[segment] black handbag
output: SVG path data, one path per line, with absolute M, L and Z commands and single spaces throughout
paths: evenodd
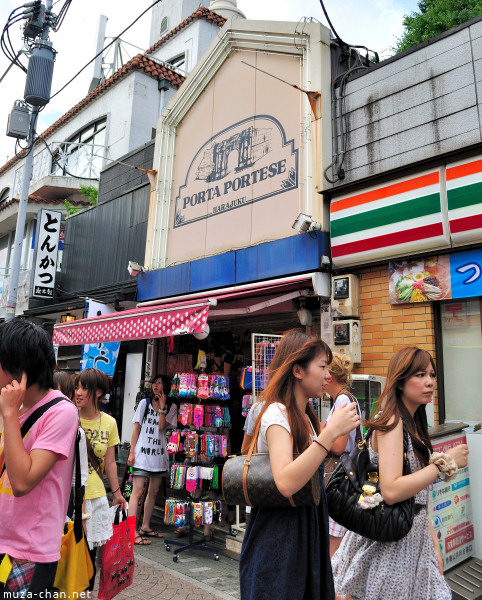
M 324 460 L 324 486 L 326 487 L 330 478 L 340 463 L 341 461 L 341 454 L 339 455 L 335 454 L 334 452 L 330 451 L 327 455 Z M 339 392 L 335 398 L 335 402 L 338 397 L 342 393 L 346 395 L 356 404 L 357 414 L 361 417 L 359 411 L 357 399 L 349 392 L 344 389 Z M 362 439 L 362 435 L 360 429 L 360 425 L 356 429 L 355 440 L 355 444 L 360 443 Z
M 273 477 L 268 453 L 254 453 L 253 451 L 256 446 L 260 425 L 259 421 L 255 430 L 247 455 L 234 456 L 229 458 L 224 465 L 222 477 L 222 489 L 224 498 L 227 504 L 260 507 L 278 507 L 282 508 L 319 505 L 321 496 L 321 485 L 318 470 L 314 473 L 312 478 L 297 492 L 293 496 L 285 497 L 278 490 Z M 293 459 L 298 455 L 294 454 Z
M 347 529 L 367 538 L 380 542 L 395 542 L 406 536 L 412 527 L 415 510 L 415 501 L 413 497 L 392 505 L 387 505 L 380 496 L 379 479 L 378 466 L 371 463 L 368 445 L 372 433 L 370 429 L 363 440 L 348 454 L 342 454 L 340 463 L 333 473 L 326 487 L 329 514 L 333 520 Z M 408 431 L 402 419 L 403 427 L 403 475 L 409 475 L 411 471 L 407 456 L 408 448 Z

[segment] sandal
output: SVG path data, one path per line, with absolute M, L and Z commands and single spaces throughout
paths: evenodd
M 163 538 L 163 534 L 156 532 L 152 530 L 145 530 L 141 528 L 139 530 L 141 536 L 156 538 Z
M 151 545 L 151 542 L 143 538 L 143 537 L 139 535 L 135 537 L 135 540 L 134 544 L 137 545 Z M 140 541 L 137 541 L 138 540 Z

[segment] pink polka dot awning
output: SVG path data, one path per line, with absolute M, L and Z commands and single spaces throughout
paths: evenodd
M 210 303 L 195 304 L 160 305 L 138 308 L 80 320 L 69 323 L 63 323 L 54 325 L 53 343 L 61 346 L 90 344 L 102 342 L 136 340 L 204 332 L 207 322 Z

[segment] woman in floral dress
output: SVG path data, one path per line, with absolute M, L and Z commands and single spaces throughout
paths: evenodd
M 429 353 L 414 346 L 402 349 L 393 356 L 388 367 L 386 386 L 379 400 L 375 419 L 367 424 L 374 432 L 370 441 L 370 454 L 373 461 L 379 465 L 380 488 L 383 499 L 388 504 L 393 504 L 414 496 L 416 507 L 413 525 L 407 536 L 396 542 L 383 543 L 370 540 L 350 531 L 345 536 L 332 561 L 336 594 L 341 597 L 349 597 L 353 600 L 450 600 L 452 594 L 443 577 L 443 564 L 438 542 L 429 518 L 428 507 L 428 488 L 435 480 L 467 464 L 467 445 L 456 446 L 439 457 L 431 456 L 432 448 L 428 433 L 425 406 L 432 401 L 436 378 L 434 361 Z M 403 420 L 409 433 L 408 456 L 412 473 L 403 477 Z

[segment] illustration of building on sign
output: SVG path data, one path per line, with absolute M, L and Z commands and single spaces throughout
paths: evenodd
M 229 157 L 232 152 L 237 152 L 238 159 L 233 171 L 238 172 L 252 166 L 257 161 L 272 150 L 272 128 L 256 128 L 252 126 L 219 142 L 213 144 L 205 150 L 204 155 L 198 168 L 196 175 L 196 179 L 201 179 L 209 182 L 222 179 L 230 172 L 229 167 Z

